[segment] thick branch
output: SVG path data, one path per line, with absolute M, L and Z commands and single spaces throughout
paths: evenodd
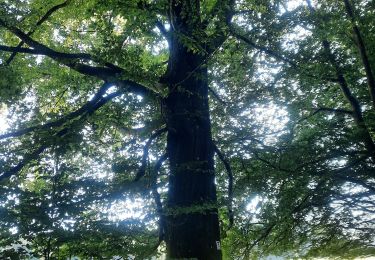
M 353 111 L 337 108 L 339 109 L 324 107 L 320 107 L 316 109 L 315 112 L 327 112 L 339 114 L 345 114 L 352 115 L 353 113 Z
M 118 86 L 136 94 L 140 94 L 145 95 L 145 94 L 159 96 L 157 92 L 138 83 L 128 80 L 117 80 L 123 71 L 123 69 L 117 66 L 107 62 L 104 62 L 89 54 L 83 53 L 65 53 L 56 51 L 34 40 L 17 28 L 8 25 L 0 19 L 0 24 L 8 29 L 22 40 L 33 48 L 33 49 L 18 47 L 12 47 L 0 45 L 0 50 L 9 51 L 13 51 L 17 50 L 20 52 L 44 55 L 49 57 L 66 66 L 82 74 L 96 77 L 108 82 L 118 85 Z M 80 60 L 84 60 L 96 62 L 104 64 L 107 67 L 99 67 L 87 65 L 79 62 Z
M 349 16 L 352 26 L 353 32 L 355 36 L 358 50 L 360 54 L 363 65 L 365 69 L 367 80 L 370 95 L 374 110 L 375 108 L 375 80 L 374 75 L 369 59 L 364 41 L 358 26 L 356 24 L 353 10 L 349 0 L 344 0 L 344 2 L 347 14 Z
M 334 68 L 336 75 L 338 84 L 339 84 L 343 94 L 347 100 L 350 104 L 353 111 L 352 115 L 355 122 L 357 126 L 362 132 L 363 141 L 365 144 L 366 148 L 373 158 L 375 158 L 375 144 L 368 129 L 364 119 L 360 104 L 357 98 L 353 94 L 344 76 L 342 69 L 338 63 L 335 56 L 332 51 L 330 42 L 326 39 L 322 39 L 322 45 L 324 50 L 328 58 L 328 60 Z M 311 13 L 315 13 L 315 9 L 312 6 L 310 0 L 306 0 Z
M 112 83 L 117 86 L 124 92 L 129 92 L 131 93 L 140 95 L 145 96 L 150 95 L 148 96 L 152 96 L 163 99 L 162 98 L 161 94 L 160 94 L 145 86 L 136 82 L 129 80 L 122 80 L 120 81 L 113 81 Z
M 47 11 L 45 15 L 36 23 L 36 27 L 34 29 L 27 33 L 28 36 L 31 36 L 35 31 L 37 26 L 39 26 L 45 22 L 51 15 L 60 9 L 68 5 L 70 1 L 71 0 L 66 0 L 66 1 L 53 7 Z M 14 51 L 8 59 L 7 58 L 6 64 L 9 65 L 18 53 L 17 51 Z M 24 42 L 25 41 L 21 41 L 17 46 L 17 48 L 19 48 L 23 46 Z
M 97 106 L 100 100 L 107 100 L 109 98 L 103 99 L 103 95 L 108 89 L 112 84 L 106 83 L 100 88 L 91 100 L 86 103 L 80 108 L 76 110 L 57 120 L 49 122 L 44 124 L 22 129 L 12 132 L 0 135 L 0 139 L 4 139 L 12 137 L 16 137 L 24 135 L 35 131 L 44 130 L 48 130 L 52 128 L 61 126 L 67 122 L 87 112 L 95 110 L 95 106 Z
M 328 58 L 332 65 L 334 66 L 339 85 L 344 95 L 350 104 L 352 108 L 353 112 L 353 117 L 358 127 L 362 132 L 363 140 L 369 153 L 373 155 L 375 154 L 375 145 L 364 120 L 360 104 L 356 97 L 352 93 L 342 72 L 339 66 L 336 61 L 336 59 L 331 50 L 330 44 L 327 40 L 323 40 L 322 44 L 328 56 Z
M 131 91 L 137 93 L 143 93 L 149 90 L 141 85 L 131 81 L 124 80 L 116 83 L 105 83 L 98 91 L 93 98 L 80 108 L 57 120 L 49 122 L 45 124 L 31 127 L 23 129 L 13 132 L 1 135 L 0 139 L 21 136 L 35 131 L 50 130 L 54 128 L 62 126 L 72 120 L 76 118 L 84 119 L 85 117 L 90 115 L 100 108 L 112 99 L 124 93 L 124 90 Z M 24 159 L 15 166 L 0 176 L 0 180 L 4 179 L 16 174 L 25 166 L 30 162 L 38 158 L 41 153 L 50 145 L 46 144 L 43 144 L 36 150 L 31 153 L 26 155 Z M 105 94 L 109 87 L 116 84 L 122 89 L 119 91 L 106 95 Z M 67 131 L 69 131 L 69 126 L 68 126 L 58 132 L 55 136 L 60 137 L 66 134 Z
M 151 145 L 153 140 L 160 136 L 162 134 L 167 131 L 167 127 L 160 129 L 153 133 L 148 140 L 145 145 L 143 149 L 143 155 L 142 159 L 141 166 L 138 171 L 134 180 L 134 182 L 138 181 L 139 180 L 145 175 L 147 163 L 148 153 L 149 155 L 149 149 Z
M 16 174 L 20 171 L 21 171 L 24 166 L 25 166 L 33 160 L 37 159 L 42 152 L 47 148 L 47 145 L 42 145 L 34 151 L 26 155 L 25 156 L 22 161 L 20 161 L 17 165 L 13 167 L 9 170 L 0 175 L 0 182 L 5 179 L 10 177 Z
M 21 47 L 15 46 L 17 47 L 10 46 L 0 45 L 0 50 L 3 51 L 17 53 L 25 53 L 37 55 L 47 55 L 46 52 L 39 49 L 33 49 Z M 89 54 L 83 53 L 64 53 L 55 51 L 52 55 L 56 58 L 67 59 L 72 59 L 91 60 L 92 62 L 93 58 Z
M 214 145 L 214 149 L 219 158 L 223 163 L 226 169 L 228 177 L 228 206 L 227 204 L 228 211 L 229 225 L 229 229 L 233 226 L 234 222 L 233 205 L 233 175 L 230 163 L 216 145 L 215 143 Z
M 72 69 L 80 73 L 87 75 L 96 77 L 106 81 L 110 81 L 116 78 L 123 70 L 115 65 L 108 63 L 104 63 L 106 67 L 102 67 L 90 66 L 79 62 L 80 59 L 85 59 L 90 60 L 96 62 L 100 62 L 89 54 L 72 54 L 56 51 L 34 40 L 28 35 L 19 29 L 13 26 L 9 25 L 4 21 L 0 19 L 0 25 L 6 28 L 19 38 L 24 42 L 33 48 L 39 54 L 47 56 L 62 64 L 67 66 Z

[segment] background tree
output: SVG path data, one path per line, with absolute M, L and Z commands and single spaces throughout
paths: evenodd
M 0 98 L 8 126 L 1 136 L 1 234 L 2 256 L 28 254 L 53 259 L 62 259 L 75 255 L 98 258 L 133 255 L 142 259 L 166 249 L 170 258 L 222 259 L 255 258 L 270 254 L 292 257 L 336 256 L 345 257 L 374 254 L 374 137 L 374 92 L 373 4 L 368 1 L 318 1 L 196 1 L 189 0 L 151 1 L 47 1 L 4 1 L 0 7 L 0 55 L 1 65 Z M 28 245 L 17 251 L 13 246 L 17 241 Z

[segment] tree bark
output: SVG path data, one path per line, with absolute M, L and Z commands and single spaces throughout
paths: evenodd
M 168 133 L 167 142 L 167 150 L 170 166 L 169 187 L 165 223 L 165 239 L 167 247 L 167 252 L 169 259 L 189 258 L 207 260 L 217 260 L 221 258 L 219 220 L 218 216 L 214 168 L 214 148 L 212 143 L 210 119 L 209 115 L 207 71 L 205 64 L 206 58 L 204 54 L 194 52 L 181 41 L 181 37 L 193 37 L 193 31 L 189 25 L 194 24 L 194 18 L 181 15 L 183 9 L 189 1 L 172 1 L 172 15 L 171 20 L 173 30 L 170 41 L 170 57 L 167 71 L 164 80 L 168 83 L 169 92 L 166 102 L 166 112 Z M 194 10 L 190 10 L 189 14 L 194 14 Z

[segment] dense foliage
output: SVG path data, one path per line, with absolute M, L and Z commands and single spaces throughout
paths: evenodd
M 49 0 L 0 0 L 0 101 L 2 120 L 0 143 L 0 258 L 23 259 L 27 257 L 44 257 L 48 259 L 65 259 L 70 256 L 100 259 L 121 256 L 125 259 L 130 255 L 142 260 L 163 253 L 165 247 L 160 238 L 160 214 L 175 214 L 164 207 L 170 170 L 164 156 L 166 142 L 164 100 L 168 91 L 162 80 L 169 59 L 170 5 L 175 1 L 159 0 Z M 348 259 L 359 256 L 375 255 L 375 44 L 375 3 L 369 0 L 323 0 L 319 1 L 279 0 L 202 0 L 199 7 L 202 21 L 206 22 L 205 30 L 194 32 L 194 38 L 179 34 L 180 41 L 194 53 L 205 52 L 209 46 L 213 50 L 202 65 L 208 68 L 212 133 L 217 149 L 215 165 L 223 255 L 223 259 L 259 259 L 263 256 L 276 255 L 291 258 L 335 257 Z M 217 45 L 215 39 L 224 39 Z

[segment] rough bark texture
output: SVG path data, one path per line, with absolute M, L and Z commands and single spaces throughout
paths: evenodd
M 221 259 L 219 222 L 218 218 L 216 192 L 214 180 L 214 151 L 212 143 L 208 103 L 207 69 L 205 65 L 205 55 L 194 53 L 181 41 L 181 37 L 193 37 L 191 28 L 195 18 L 180 15 L 183 10 L 189 9 L 189 14 L 194 14 L 194 8 L 200 8 L 196 6 L 188 6 L 184 3 L 172 1 L 171 13 L 172 31 L 170 42 L 170 58 L 165 79 L 169 88 L 169 94 L 166 100 L 167 125 L 168 129 L 167 149 L 170 165 L 171 174 L 170 174 L 165 226 L 165 238 L 167 246 L 168 257 L 172 259 L 187 258 L 210 260 Z

